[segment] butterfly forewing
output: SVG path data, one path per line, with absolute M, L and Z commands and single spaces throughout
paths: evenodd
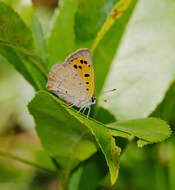
M 90 53 L 88 50 L 89 49 L 81 49 L 72 54 L 66 59 L 65 63 L 68 64 L 72 65 L 73 68 L 78 72 L 82 79 L 89 99 L 91 99 L 94 94 L 94 72 L 92 60 Z

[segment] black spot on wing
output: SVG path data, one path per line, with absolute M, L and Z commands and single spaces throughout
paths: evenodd
M 75 64 L 72 66 L 76 69 L 77 69 L 77 65 Z
M 90 74 L 86 74 L 88 73 L 84 74 L 85 77 L 90 77 Z

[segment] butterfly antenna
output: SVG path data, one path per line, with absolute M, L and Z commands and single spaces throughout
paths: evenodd
M 104 91 L 104 93 L 113 92 L 114 92 L 118 89 L 115 88 L 110 90 Z M 102 100 L 105 102 L 107 102 L 107 99 Z
M 104 93 L 113 92 L 117 90 L 116 88 L 113 89 L 105 91 L 104 92 Z

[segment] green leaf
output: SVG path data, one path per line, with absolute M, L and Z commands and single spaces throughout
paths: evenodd
M 153 118 L 132 120 L 130 121 L 116 122 L 111 124 L 105 125 L 109 128 L 107 128 L 102 124 L 90 119 L 88 119 L 80 114 L 78 114 L 64 106 L 60 100 L 54 96 L 46 92 L 42 91 L 36 94 L 36 96 L 29 105 L 29 109 L 35 119 L 36 123 L 36 128 L 41 140 L 44 147 L 58 162 L 68 173 L 81 161 L 86 159 L 93 154 L 96 150 L 92 139 L 86 128 L 87 127 L 95 137 L 95 138 L 103 153 L 104 154 L 111 173 L 111 181 L 113 185 L 117 177 L 118 173 L 118 165 L 119 163 L 118 158 L 120 153 L 120 149 L 115 145 L 115 141 L 111 135 L 124 137 L 127 138 L 134 136 L 139 138 L 138 145 L 142 146 L 149 143 L 153 143 L 162 141 L 170 136 L 171 131 L 168 125 L 163 121 L 159 119 Z M 86 152 L 81 151 L 84 149 Z
M 71 110 L 67 110 L 76 117 L 89 128 L 89 129 L 94 136 L 106 159 L 107 165 L 108 165 L 111 177 L 111 184 L 114 184 L 118 176 L 119 164 L 119 157 L 121 150 L 115 143 L 115 139 L 111 136 L 108 130 L 105 126 L 100 123 L 96 122 L 98 121 L 88 119 L 81 115 L 78 115 L 71 111 Z
M 47 46 L 49 57 L 49 68 L 54 64 L 58 62 L 62 62 L 67 56 L 75 50 L 82 47 L 91 48 L 94 41 L 97 37 L 98 33 L 105 22 L 109 15 L 113 14 L 114 10 L 113 9 L 117 3 L 122 4 L 126 0 L 115 0 L 107 1 L 89 0 L 88 2 L 84 0 L 79 1 L 67 0 L 62 0 L 59 6 L 56 10 L 52 20 L 52 24 L 50 32 L 48 39 L 48 46 Z M 128 3 L 131 0 L 127 0 Z
M 115 21 L 111 15 L 109 17 L 106 21 L 103 27 L 97 36 L 96 40 L 93 45 L 92 50 L 93 48 L 93 57 L 95 72 L 95 82 L 96 90 L 95 92 L 96 96 L 99 96 L 101 92 L 110 69 L 113 60 L 115 55 L 116 54 L 120 44 L 120 42 L 124 34 L 126 27 L 134 9 L 136 4 L 137 0 L 133 0 L 130 5 L 128 0 L 128 5 L 126 5 L 130 7 L 119 17 Z M 114 87 L 114 82 L 112 88 L 117 88 L 119 86 L 115 85 Z M 126 1 L 122 1 L 120 2 L 124 2 Z
M 71 176 L 70 179 L 67 190 L 96 190 L 100 183 L 100 182 L 105 176 L 107 172 L 107 167 L 105 167 L 105 160 L 102 156 L 102 155 L 103 154 L 98 152 L 89 159 L 78 167 L 79 168 L 75 170 Z
M 0 54 L 2 54 L 8 61 L 10 63 L 17 69 L 32 86 L 36 89 L 44 89 L 45 87 L 46 81 L 47 79 L 45 70 L 39 58 L 32 53 L 33 43 L 32 33 L 31 32 L 24 23 L 21 19 L 16 12 L 14 12 L 12 8 L 8 7 L 5 3 L 0 2 L 0 13 L 1 11 L 0 18 Z
M 174 52 L 175 44 L 175 40 L 174 36 L 175 30 L 175 25 L 171 24 L 175 22 L 174 12 L 175 10 L 175 1 L 160 0 L 159 3 L 151 0 L 146 1 L 139 1 L 132 17 L 128 25 L 127 31 L 123 40 L 123 42 L 110 70 L 105 86 L 104 90 L 109 89 L 116 88 L 117 92 L 113 94 L 112 98 L 107 103 L 103 102 L 103 98 L 101 96 L 100 105 L 107 109 L 120 120 L 124 120 L 140 118 L 144 118 L 151 114 L 158 104 L 163 100 L 164 96 L 170 85 L 174 81 L 175 71 L 175 56 Z
M 131 0 L 121 0 L 117 2 L 112 8 L 108 14 L 108 16 L 103 25 L 100 29 L 96 37 L 92 47 L 91 49 L 92 53 L 97 46 L 100 41 L 109 30 L 115 22 L 117 19 L 117 22 L 119 18 L 124 14 L 126 14 L 125 11 L 127 10 L 131 3 Z M 125 23 L 127 23 L 126 21 Z
M 49 153 L 53 157 L 57 160 L 61 167 L 65 169 L 69 173 L 71 169 L 75 167 L 78 163 L 86 159 L 92 155 L 97 149 L 93 139 L 91 135 L 83 124 L 78 121 L 65 110 L 61 105 L 62 102 L 52 95 L 46 92 L 42 91 L 42 92 L 37 93 L 35 98 L 30 102 L 29 107 L 30 113 L 34 116 L 36 124 L 36 129 L 42 143 L 44 147 Z
M 96 122 L 81 115 L 68 108 L 57 98 L 49 93 L 43 91 L 39 91 L 29 105 L 29 109 L 30 113 L 34 116 L 36 124 L 36 129 L 38 134 L 45 149 L 57 160 L 61 167 L 65 169 L 66 173 L 65 175 L 68 175 L 71 169 L 75 167 L 79 162 L 84 160 L 91 156 L 97 149 L 95 145 L 89 130 L 94 136 L 105 157 L 110 171 L 112 185 L 116 180 L 118 175 L 119 161 L 120 148 L 116 146 L 114 138 L 110 134 L 108 129 L 100 123 Z
M 75 15 L 75 23 L 74 27 L 75 33 L 75 37 L 76 43 L 86 44 L 89 40 L 91 44 L 94 39 L 95 39 L 98 32 L 102 26 L 106 19 L 109 13 L 116 2 L 118 2 L 118 0 L 113 0 L 109 1 L 105 0 L 106 1 L 93 0 L 89 0 L 88 2 L 85 0 L 80 0 L 82 1 L 78 1 L 78 7 L 77 11 Z
M 172 190 L 173 190 L 175 186 L 175 180 L 174 182 L 175 174 L 175 148 L 174 150 L 175 144 L 175 138 L 172 138 L 168 143 L 168 149 L 170 153 L 169 161 L 168 170 L 168 174 L 170 177 L 169 176 L 170 182 L 169 180 L 170 188 Z
M 55 63 L 64 61 L 64 60 L 68 54 L 72 53 L 72 52 L 74 48 L 74 16 L 77 6 L 77 1 L 73 0 L 61 0 L 60 3 L 59 7 L 56 9 L 52 20 L 52 24 L 50 32 L 48 39 L 47 47 L 49 58 L 48 56 L 49 62 L 49 66 L 48 64 L 49 69 Z
M 107 110 L 101 107 L 99 107 L 98 110 L 97 115 L 96 113 L 95 119 L 103 123 L 104 124 L 108 124 L 116 121 L 115 115 L 114 117 L 108 110 Z
M 15 9 L 18 13 L 25 23 L 26 24 L 29 26 L 31 26 L 33 21 L 34 8 L 32 4 L 32 3 L 29 5 L 24 7 L 23 5 L 22 7 L 22 3 L 21 1 L 21 5 L 16 8 L 18 9 Z
M 41 91 L 36 94 L 36 96 L 29 105 L 30 113 L 34 116 L 36 124 L 36 129 L 44 147 L 58 162 L 65 171 L 69 174 L 71 170 L 80 162 L 86 159 L 92 155 L 96 150 L 93 140 L 87 130 L 87 127 L 92 134 L 93 134 L 106 159 L 107 164 L 109 168 L 111 176 L 111 183 L 114 184 L 116 180 L 118 173 L 120 148 L 116 146 L 114 138 L 111 136 L 120 136 L 126 138 L 137 137 L 141 140 L 138 143 L 139 147 L 149 143 L 159 142 L 169 137 L 171 133 L 169 126 L 163 121 L 159 119 L 153 118 L 132 120 L 130 121 L 117 122 L 104 126 L 103 124 L 91 119 L 88 119 L 81 114 L 78 114 L 71 109 L 67 108 L 59 99 L 47 92 Z M 85 152 L 81 150 L 86 150 Z
M 80 167 L 78 169 L 74 171 L 70 178 L 68 185 L 67 190 L 78 190 L 79 188 L 79 182 L 80 184 L 83 169 L 84 168 Z
M 9 7 L 4 3 L 0 2 L 0 12 L 1 10 L 0 19 L 0 39 L 10 43 L 11 45 L 15 45 L 19 47 L 19 46 L 31 50 L 33 46 L 33 41 L 31 32 L 29 30 L 22 20 L 20 18 L 17 13 L 13 11 L 13 9 Z M 10 18 L 12 19 L 9 19 Z
M 110 128 L 112 135 L 117 136 L 119 135 L 114 133 L 116 132 L 112 130 L 116 130 L 121 132 L 122 133 L 126 133 L 124 134 L 129 135 L 137 137 L 143 141 L 138 141 L 138 145 L 141 146 L 145 145 L 146 144 L 159 142 L 164 140 L 170 136 L 171 134 L 171 130 L 169 126 L 165 121 L 155 118 L 147 118 L 145 119 L 139 119 L 126 121 L 122 121 L 113 123 L 107 125 L 108 128 Z
M 174 115 L 175 111 L 175 83 L 173 82 L 166 94 L 163 100 L 158 106 L 155 111 L 151 114 L 151 116 L 156 117 L 158 117 L 166 121 L 170 124 L 172 125 L 173 129 L 175 129 L 175 119 Z
M 54 64 L 58 62 L 62 62 L 67 56 L 75 50 L 81 47 L 87 47 L 85 48 L 91 47 L 92 43 L 95 38 L 98 31 L 102 25 L 111 9 L 117 0 L 107 1 L 90 0 L 88 2 L 84 0 L 79 1 L 69 0 L 61 0 L 59 7 L 55 11 L 52 21 L 50 32 L 48 39 L 48 44 L 47 46 L 49 58 L 49 68 Z
M 35 48 L 37 55 L 39 55 L 42 59 L 45 64 L 47 63 L 47 54 L 45 41 L 44 36 L 41 25 L 38 19 L 35 15 L 34 13 L 33 18 L 33 22 L 32 29 L 34 38 L 34 42 Z
M 132 0 L 119 0 L 105 1 L 91 0 L 87 2 L 82 0 L 83 1 L 79 1 L 78 9 L 75 15 L 75 32 L 76 44 L 77 48 L 82 47 L 88 47 L 93 55 L 93 59 L 95 71 L 95 94 L 98 98 L 103 87 L 105 81 L 113 59 L 116 52 L 119 46 L 119 43 L 123 35 L 129 19 L 136 3 L 136 0 L 130 1 Z

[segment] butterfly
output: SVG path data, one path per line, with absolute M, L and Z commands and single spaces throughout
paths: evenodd
M 95 87 L 94 80 L 94 71 L 92 59 L 91 55 L 88 49 L 87 48 L 83 48 L 76 51 L 67 57 L 63 63 L 58 63 L 53 66 L 48 76 L 48 82 L 46 86 L 47 89 L 55 94 L 64 100 L 70 103 L 70 107 L 75 106 L 80 108 L 79 113 L 82 109 L 84 114 L 86 108 L 89 108 L 87 116 L 88 118 L 90 113 L 91 107 L 91 105 L 96 103 L 96 100 L 94 96 L 94 91 Z

